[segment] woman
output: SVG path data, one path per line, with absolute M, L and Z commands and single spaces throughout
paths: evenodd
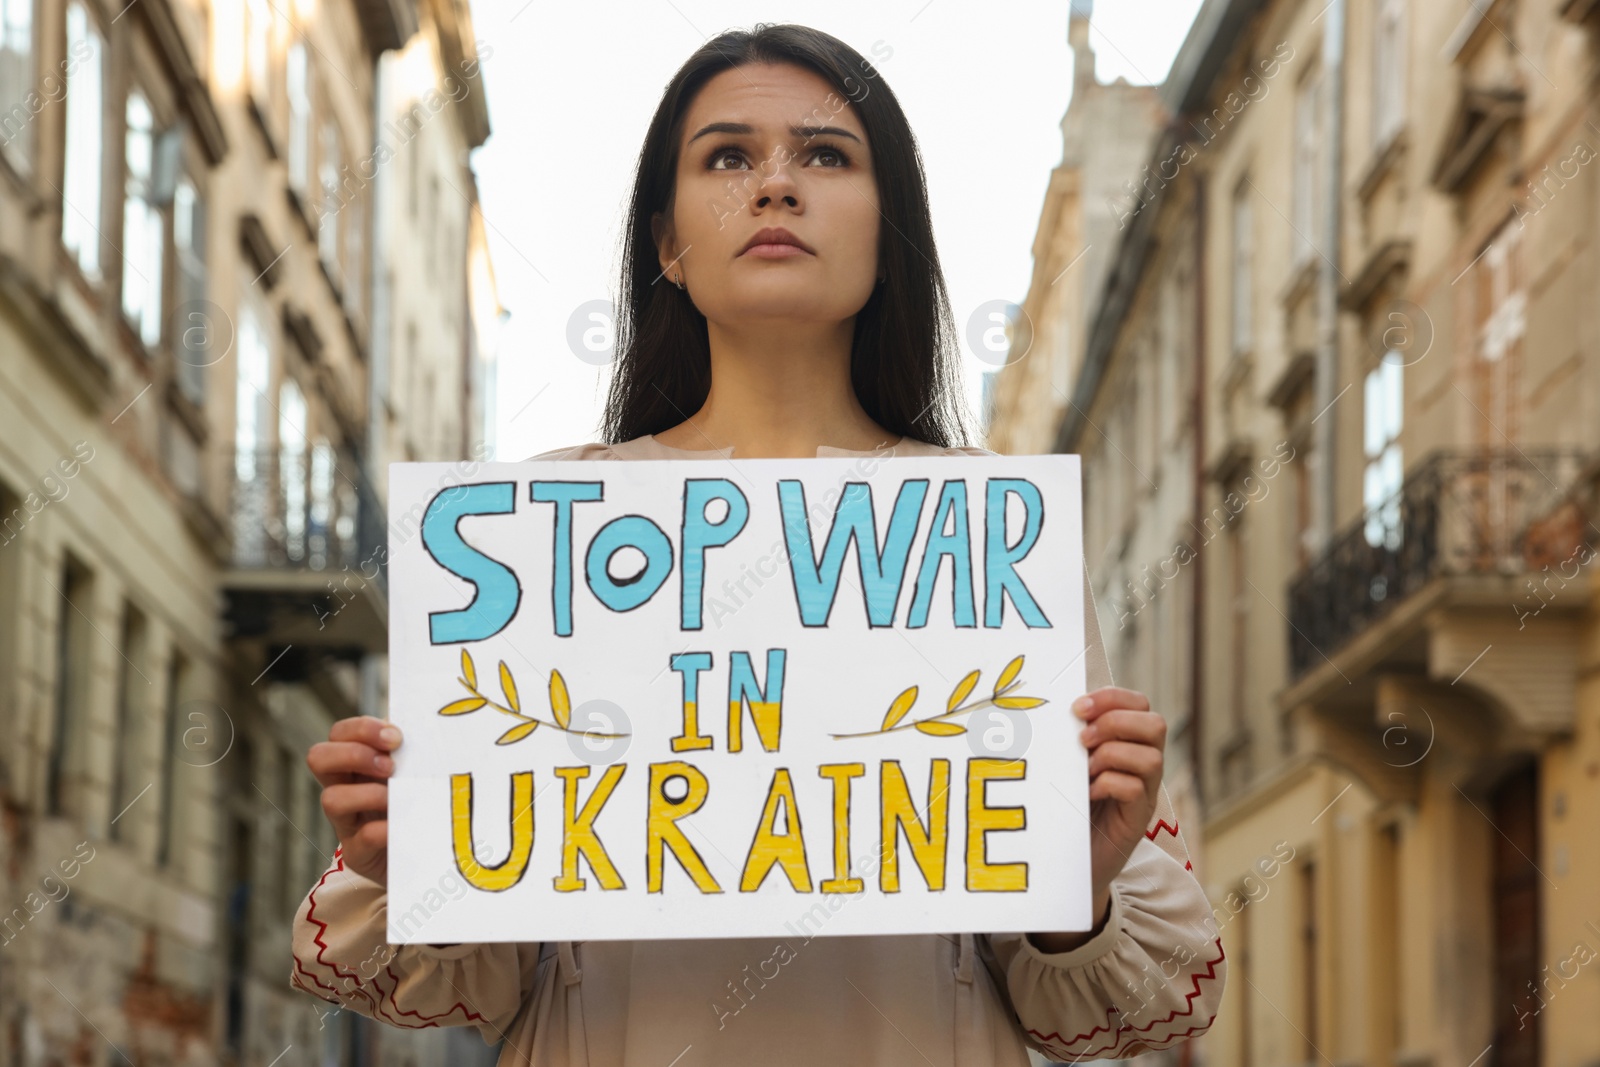
M 1210 1026 L 1224 984 L 1225 962 L 1161 783 L 1165 723 L 1141 693 L 1112 685 L 1086 575 L 1087 695 L 1076 704 L 1089 754 L 1095 928 L 1089 932 L 684 941 L 385 945 L 386 782 L 400 733 L 370 716 L 343 720 L 307 755 L 342 849 L 295 916 L 293 985 L 394 1026 L 474 1025 L 508 1064 L 713 1064 L 795 1062 L 964 1065 L 1027 1064 L 1029 1047 L 1057 1060 L 1119 1057 L 1174 1045 Z M 537 459 L 749 458 L 857 455 L 991 455 L 962 444 L 951 317 L 934 248 L 919 155 L 902 111 L 872 65 L 836 38 L 796 25 L 721 34 L 694 54 L 669 85 L 645 139 L 626 234 L 617 364 L 605 416 L 605 441 L 542 453 Z

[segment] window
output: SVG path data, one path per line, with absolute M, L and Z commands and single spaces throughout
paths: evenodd
M 201 731 L 218 729 L 218 723 L 204 723 L 205 714 L 196 710 L 192 715 L 193 723 L 185 722 L 183 717 L 184 695 L 188 679 L 188 661 L 179 650 L 173 649 L 168 665 L 165 692 L 165 732 L 160 770 L 161 811 L 159 817 L 156 853 L 157 863 L 164 867 L 174 865 L 178 857 L 174 845 L 181 835 L 182 817 L 181 795 L 177 780 L 185 761 L 180 757 L 184 749 L 186 732 L 191 728 Z M 206 749 L 218 739 L 206 735 L 204 742 Z
M 1232 350 L 1236 356 L 1249 350 L 1252 344 L 1251 313 L 1253 297 L 1253 220 L 1248 178 L 1235 187 L 1233 199 L 1232 266 Z
M 429 280 L 435 280 L 437 276 L 439 249 L 439 227 L 441 223 L 441 191 L 438 177 L 434 174 L 430 177 L 429 188 L 428 213 L 423 222 L 426 231 L 426 261 L 425 266 Z
M 89 571 L 70 556 L 61 567 L 55 639 L 56 667 L 54 714 L 47 761 L 45 809 L 49 815 L 69 815 L 69 791 L 81 773 L 82 732 L 89 671 L 87 639 L 88 612 L 92 610 L 92 577 Z
M 301 39 L 296 39 L 289 48 L 286 57 L 286 84 L 289 118 L 288 153 L 288 180 L 291 189 L 303 199 L 310 179 L 312 123 L 308 58 L 306 43 Z
M 1317 456 L 1310 449 L 1308 432 L 1295 439 L 1296 459 L 1291 461 L 1293 483 L 1293 548 L 1296 568 L 1304 568 L 1310 564 L 1313 553 L 1317 546 L 1311 520 L 1311 498 L 1313 490 L 1312 466 Z
M 184 395 L 196 405 L 204 404 L 205 368 L 219 358 L 213 347 L 220 340 L 213 334 L 219 324 L 211 322 L 211 313 L 205 304 L 208 288 L 205 245 L 206 239 L 205 204 L 191 179 L 185 174 L 176 180 L 173 197 L 173 225 L 178 307 L 182 316 L 176 319 L 180 335 L 173 339 L 176 347 L 178 384 Z
M 1230 673 L 1232 698 L 1230 714 L 1235 734 L 1241 736 L 1246 732 L 1249 703 L 1249 668 L 1251 603 L 1247 572 L 1250 548 L 1245 512 L 1241 510 L 1228 524 L 1229 600 Z M 1249 773 L 1241 769 L 1231 784 L 1236 789 L 1241 787 Z M 1228 486 L 1228 492 L 1239 492 L 1239 485 Z
M 1130 379 L 1122 389 L 1115 426 L 1112 431 L 1117 453 L 1120 461 L 1115 478 L 1118 493 L 1117 522 L 1117 534 L 1120 538 L 1130 527 L 1137 508 L 1138 494 L 1135 479 L 1138 475 L 1132 457 L 1135 451 L 1136 384 Z
M 260 298 L 254 289 L 246 289 L 247 298 L 240 303 L 237 339 L 238 359 L 235 393 L 236 399 L 233 511 L 233 553 L 240 565 L 260 565 L 266 561 L 268 523 L 274 518 L 269 446 L 269 393 L 271 369 L 271 346 Z
M 359 320 L 362 310 L 362 288 L 365 275 L 363 259 L 364 254 L 363 241 L 364 234 L 362 202 L 353 194 L 350 201 L 345 207 L 344 244 L 342 270 L 344 284 L 343 293 L 346 307 L 352 318 Z
M 422 429 L 422 421 L 418 413 L 419 406 L 418 349 L 418 330 L 415 322 L 407 321 L 405 333 L 404 365 L 400 372 L 405 384 L 402 406 L 403 416 L 414 421 L 406 435 L 407 449 L 407 459 L 414 461 L 417 457 L 414 443 Z
M 307 408 L 303 393 L 294 380 L 286 378 L 281 385 L 279 401 L 279 459 L 285 545 L 289 559 L 298 563 L 304 560 L 307 516 Z
M 5 108 L 0 113 L 0 147 L 4 148 L 9 159 L 25 168 L 29 160 L 29 140 L 25 132 L 34 112 L 24 101 L 34 91 L 33 80 L 32 0 L 0 0 L 0 103 Z
M 269 861 L 265 856 L 258 858 L 258 819 L 235 808 L 225 816 L 224 833 L 225 841 L 221 877 L 225 898 L 223 912 L 226 935 L 223 940 L 224 974 L 222 996 L 225 1016 L 222 1030 L 231 1063 L 243 1060 L 247 988 L 253 977 L 251 973 L 253 930 L 259 911 L 254 890 L 258 866 Z M 248 735 L 241 735 L 230 756 L 232 774 L 241 781 L 259 781 L 252 745 Z M 351 1059 L 331 1062 L 363 1063 L 368 1061 Z M 342 1011 L 335 1014 L 336 1020 L 345 1017 Z
M 318 212 L 318 251 L 323 264 L 336 284 L 341 284 L 338 258 L 339 254 L 339 219 L 343 205 L 340 196 L 339 175 L 342 159 L 341 140 L 336 121 L 330 117 L 322 124 L 319 165 L 319 184 L 321 188 L 321 200 Z
M 108 834 L 112 840 L 126 840 L 129 824 L 124 818 L 129 808 L 140 796 L 144 787 L 138 783 L 139 764 L 143 749 L 145 714 L 143 696 L 148 687 L 138 664 L 144 662 L 146 626 L 144 616 L 131 604 L 124 604 L 117 674 L 116 722 L 111 791 L 111 810 Z
M 325 569 L 329 564 L 330 538 L 334 507 L 333 495 L 334 491 L 335 459 L 332 445 L 320 435 L 312 447 L 310 473 L 310 504 L 308 541 L 310 552 L 309 566 L 314 569 Z
M 295 862 L 301 840 L 296 829 L 302 821 L 294 818 L 295 802 L 294 755 L 287 747 L 276 747 L 276 784 L 274 806 L 284 817 L 275 821 L 278 849 L 277 861 L 272 864 L 276 884 L 272 888 L 272 897 L 277 909 L 271 918 L 277 920 L 291 920 L 299 904 L 298 866 Z
M 415 220 L 419 211 L 420 189 L 420 138 L 413 138 L 399 149 L 407 156 L 408 180 L 408 210 L 411 218 Z
M 1158 448 L 1174 435 L 1181 422 L 1179 379 L 1179 355 L 1180 333 L 1179 327 L 1180 293 L 1187 280 L 1182 274 L 1174 273 L 1168 276 L 1161 297 L 1160 310 L 1161 336 L 1158 415 Z
M 270 69 L 273 10 L 271 0 L 246 0 L 246 60 L 250 91 L 258 109 L 263 115 L 267 114 L 270 100 Z
M 81 61 L 68 67 L 63 179 L 62 242 L 84 276 L 91 281 L 99 281 L 101 268 L 99 239 L 102 210 L 102 168 L 104 64 L 104 40 L 82 0 L 73 0 L 66 12 L 67 53 Z
M 1521 409 L 1514 401 L 1519 392 L 1518 382 L 1526 323 L 1526 292 L 1521 253 L 1522 230 L 1520 222 L 1509 220 L 1494 235 L 1479 260 L 1471 293 L 1475 310 L 1476 354 L 1473 404 L 1484 414 L 1479 423 L 1479 443 L 1503 447 L 1507 441 L 1516 442 L 1521 438 Z
M 1155 421 L 1153 413 L 1154 389 L 1150 384 L 1130 384 L 1133 394 L 1132 402 L 1134 445 L 1140 484 L 1140 496 L 1147 489 L 1153 489 L 1159 474 L 1155 461 Z M 1133 355 L 1136 374 L 1132 380 L 1148 382 L 1146 375 L 1153 358 L 1149 334 Z
M 1396 822 L 1376 829 L 1374 864 L 1375 869 L 1373 911 L 1380 966 L 1373 972 L 1378 982 L 1377 995 L 1371 1002 L 1377 1008 L 1374 1030 L 1379 1048 L 1390 1062 L 1397 1058 L 1393 1054 L 1403 1047 L 1404 1030 L 1401 997 L 1404 989 L 1403 978 L 1407 962 L 1402 939 L 1401 830 Z
M 156 134 L 154 117 L 146 96 L 136 90 L 129 94 L 125 108 L 126 130 L 126 168 L 123 227 L 122 311 L 144 345 L 152 349 L 159 343 L 161 335 L 161 289 L 164 234 L 161 214 L 155 202 L 153 178 Z
M 1323 1056 L 1318 1048 L 1318 1009 L 1319 935 L 1317 918 L 1316 865 L 1308 861 L 1300 868 L 1301 984 L 1302 1003 L 1301 1008 L 1302 1024 L 1299 1028 L 1305 1044 L 1302 1060 L 1314 1062 Z
M 1400 436 L 1402 425 L 1402 361 L 1399 353 L 1390 351 L 1366 377 L 1364 405 L 1364 445 L 1365 461 L 1363 487 L 1366 541 L 1374 547 L 1386 546 L 1390 551 L 1399 547 L 1401 536 L 1399 492 L 1403 478 Z
M 1404 122 L 1406 65 L 1405 46 L 1405 0 L 1376 0 L 1373 52 L 1374 81 L 1373 102 L 1373 142 L 1375 147 L 1382 147 L 1400 129 Z
M 241 481 L 256 477 L 256 465 L 266 445 L 268 395 L 270 380 L 270 347 L 261 313 L 253 300 L 241 305 L 238 340 L 239 350 L 236 398 L 236 472 Z
M 1320 153 L 1321 133 L 1321 72 L 1315 71 L 1300 82 L 1296 104 L 1292 189 L 1291 262 L 1297 267 L 1308 258 L 1315 245 L 1314 238 L 1321 218 L 1318 209 L 1321 194 Z

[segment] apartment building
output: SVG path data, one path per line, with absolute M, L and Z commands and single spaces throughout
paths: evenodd
M 1072 0 L 1068 15 L 1068 38 L 1074 56 L 1071 97 L 1061 120 L 1062 160 L 1051 172 L 1033 245 L 1034 270 L 1004 351 L 995 352 L 998 368 L 986 376 L 987 448 L 1011 454 L 1049 453 L 1082 358 L 1090 315 L 1130 207 L 1134 179 L 1162 117 L 1156 87 L 1131 85 L 1123 77 L 1104 84 L 1096 76 L 1096 49 L 1091 26 L 1094 0 Z
M 1141 489 L 1156 492 L 1151 505 L 1135 519 L 1133 491 L 1112 498 L 1124 485 L 1085 468 L 1086 552 L 1113 678 L 1143 690 L 1169 718 L 1167 787 L 1193 849 L 1198 843 L 1189 715 L 1190 597 L 1187 574 L 1174 575 L 1166 596 L 1130 597 L 1144 562 L 1154 565 L 1184 533 L 1192 510 L 1189 387 L 1181 379 L 1192 359 L 1186 302 L 1193 265 L 1192 229 L 1178 228 L 1162 240 L 1164 288 L 1135 312 L 1143 328 L 1136 356 L 1117 368 L 1119 403 L 1102 427 L 1129 462 Z M 1095 320 L 1123 235 L 1145 222 L 1139 207 L 1155 177 L 1146 161 L 1167 118 L 1158 87 L 1100 82 L 1096 75 L 1092 0 L 1074 0 L 1067 19 L 1074 57 L 1073 92 L 1062 123 L 1063 160 L 1052 172 L 1034 241 L 1032 278 L 992 388 L 993 408 L 985 445 L 1004 454 L 1040 454 L 1056 451 L 1064 419 L 1075 418 L 1073 386 L 1081 378 Z
M 487 137 L 487 114 L 466 5 L 443 0 L 138 0 L 0 0 L 0 420 L 0 720 L 15 740 L 0 756 L 0 924 L 0 1064 L 110 1062 L 270 1064 L 292 1047 L 327 1063 L 430 1062 L 485 1054 L 440 1033 L 418 1041 L 344 1017 L 289 987 L 289 918 L 334 848 L 303 754 L 337 717 L 382 709 L 374 679 L 385 647 L 384 524 L 375 446 L 380 355 L 388 361 L 389 294 L 426 270 L 440 335 L 415 357 L 451 403 L 408 458 L 460 458 L 484 410 L 485 343 L 468 297 L 475 274 L 496 308 L 466 152 Z M 426 98 L 427 124 L 453 148 L 419 160 L 382 127 L 387 62 L 402 51 L 421 55 L 406 90 Z M 409 235 L 394 247 L 383 182 L 399 197 L 439 174 L 463 194 L 436 211 L 455 241 L 419 257 Z
M 1128 615 L 1135 630 L 1165 602 L 1182 618 L 1162 660 L 1114 664 L 1119 682 L 1149 691 L 1187 684 L 1187 706 L 1155 705 L 1194 722 L 1188 742 L 1203 816 L 1202 874 L 1234 979 L 1201 1054 L 1216 1063 L 1581 1065 L 1600 1056 L 1600 1017 L 1594 1013 L 1599 857 L 1585 833 L 1600 812 L 1600 696 L 1593 686 L 1600 326 L 1600 184 L 1590 163 L 1600 154 L 1600 4 L 1563 0 L 1206 0 L 1160 94 L 1169 119 L 1149 153 L 1141 203 L 1115 252 L 1055 448 L 1084 455 L 1089 558 L 1109 642 Z M 1187 452 L 1187 512 L 1177 530 L 1162 457 Z

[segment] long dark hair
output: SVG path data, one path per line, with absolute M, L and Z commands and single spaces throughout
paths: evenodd
M 687 294 L 662 275 L 651 227 L 651 214 L 671 212 L 683 119 L 699 91 L 717 73 L 752 63 L 791 63 L 818 73 L 853 107 L 867 134 L 881 206 L 880 259 L 886 277 L 855 318 L 851 361 L 852 385 L 865 413 L 887 430 L 943 447 L 967 444 L 954 321 L 935 246 L 921 157 L 904 112 L 880 74 L 855 49 L 825 32 L 794 24 L 757 24 L 752 31 L 729 30 L 707 41 L 680 68 L 666 88 L 646 134 L 637 168 L 624 239 L 615 333 L 617 358 L 602 421 L 602 441 L 613 444 L 674 427 L 699 410 L 708 395 L 711 377 L 707 323 Z

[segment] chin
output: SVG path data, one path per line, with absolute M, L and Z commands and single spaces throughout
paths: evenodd
M 855 311 L 839 304 L 831 293 L 827 300 L 820 297 L 809 299 L 803 294 L 791 291 L 777 294 L 752 294 L 750 298 L 714 309 L 706 316 L 713 321 L 731 323 L 753 323 L 765 321 L 820 322 L 838 322 L 850 317 Z

